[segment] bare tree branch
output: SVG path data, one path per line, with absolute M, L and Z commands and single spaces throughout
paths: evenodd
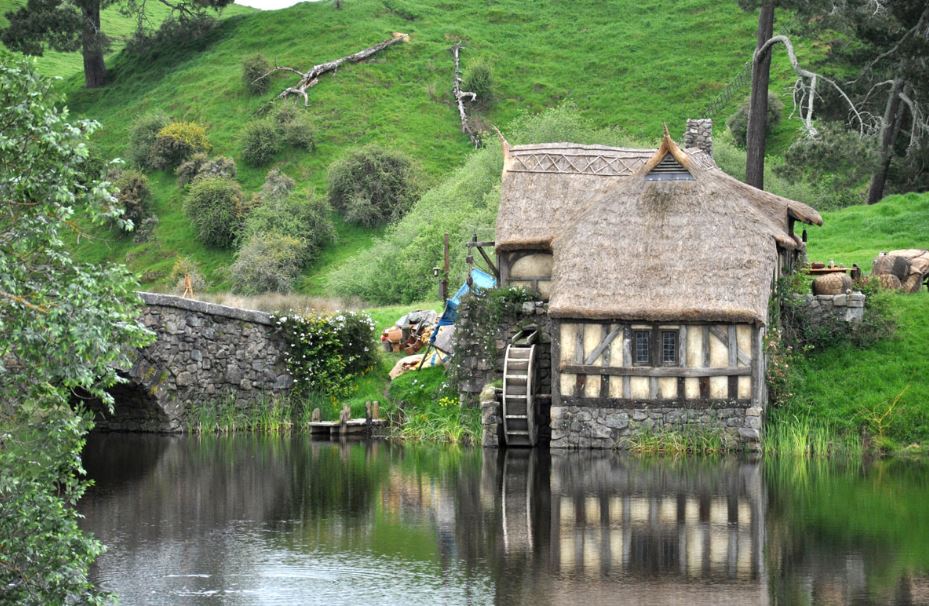
M 480 137 L 473 129 L 469 121 L 464 105 L 465 100 L 472 102 L 477 99 L 477 93 L 466 91 L 462 91 L 462 81 L 460 65 L 460 57 L 461 43 L 457 42 L 451 49 L 454 59 L 454 75 L 453 94 L 456 100 L 460 117 L 462 132 L 468 136 L 473 145 L 477 148 L 481 147 L 482 143 Z
M 783 35 L 778 35 L 771 38 L 754 53 L 753 61 L 757 63 L 772 46 L 778 43 L 783 44 L 787 53 L 792 67 L 798 77 L 794 87 L 794 99 L 795 109 L 799 109 L 804 128 L 809 136 L 815 137 L 818 133 L 813 125 L 813 113 L 818 81 L 821 80 L 831 85 L 848 104 L 850 112 L 858 123 L 860 133 L 864 135 L 865 123 L 860 111 L 837 83 L 826 77 L 801 67 L 793 46 L 789 38 Z M 806 101 L 806 109 L 802 108 Z
M 304 100 L 304 105 L 308 105 L 308 95 L 307 90 L 317 84 L 321 76 L 327 73 L 335 71 L 345 63 L 358 63 L 383 50 L 395 44 L 409 40 L 409 35 L 402 33 L 394 33 L 392 37 L 373 46 L 335 60 L 313 66 L 310 70 L 303 72 L 294 68 L 283 66 L 276 67 L 254 81 L 259 81 L 278 71 L 288 71 L 296 74 L 301 77 L 296 85 L 284 89 L 277 97 L 282 99 L 291 95 L 302 96 Z

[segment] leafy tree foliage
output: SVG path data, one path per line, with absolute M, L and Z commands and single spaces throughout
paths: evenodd
M 24 604 L 97 603 L 103 598 L 88 581 L 87 568 L 101 551 L 100 544 L 79 530 L 73 505 L 85 489 L 79 455 L 89 421 L 68 404 L 74 393 L 86 393 L 110 404 L 106 388 L 117 382 L 116 368 L 129 366 L 128 352 L 147 343 L 151 335 L 137 323 L 139 301 L 134 278 L 122 267 L 75 263 L 62 243 L 63 232 L 79 209 L 99 223 L 119 213 L 111 185 L 102 179 L 99 167 L 89 159 L 87 140 L 97 124 L 70 120 L 66 109 L 59 109 L 49 84 L 28 64 L 0 59 L 0 195 L 4 211 L 0 216 L 0 364 L 0 602 Z
M 196 230 L 198 239 L 206 245 L 221 248 L 231 246 L 240 228 L 246 211 L 243 193 L 238 183 L 231 179 L 220 177 L 208 177 L 194 182 L 191 186 L 185 202 L 185 212 Z
M 14 11 L 7 12 L 6 17 L 9 23 L 0 36 L 4 44 L 10 48 L 31 55 L 42 55 L 46 48 L 62 51 L 82 51 L 84 62 L 85 83 L 88 88 L 99 87 L 105 83 L 106 75 L 103 55 L 110 42 L 101 27 L 101 10 L 110 4 L 116 4 L 120 0 L 27 0 L 26 5 Z M 172 9 L 172 21 L 193 19 L 201 15 L 208 8 L 219 10 L 234 0 L 156 0 Z M 138 14 L 141 29 L 147 0 L 122 0 L 125 10 Z

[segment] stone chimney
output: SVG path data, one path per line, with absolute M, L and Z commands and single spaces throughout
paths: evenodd
M 712 119 L 688 119 L 686 129 L 684 135 L 684 148 L 698 148 L 712 156 Z

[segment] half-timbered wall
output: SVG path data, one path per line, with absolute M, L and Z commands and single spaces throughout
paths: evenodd
M 558 375 L 554 404 L 591 405 L 605 404 L 611 407 L 636 407 L 648 402 L 668 404 L 713 406 L 715 402 L 745 406 L 757 398 L 755 390 L 760 344 L 759 331 L 750 324 L 673 323 L 561 321 L 558 325 L 557 352 L 552 353 Z
M 501 253 L 501 282 L 507 286 L 523 287 L 540 295 L 543 300 L 548 300 L 550 296 L 553 258 L 551 252 L 530 250 L 505 253 Z

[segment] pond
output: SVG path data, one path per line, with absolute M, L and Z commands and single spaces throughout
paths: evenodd
M 604 604 L 913 604 L 929 604 L 929 465 L 902 461 L 844 464 L 796 460 L 682 459 L 639 459 L 608 452 L 486 451 L 445 447 L 402 446 L 383 442 L 330 443 L 299 436 L 240 435 L 217 437 L 99 434 L 88 441 L 84 465 L 96 484 L 80 503 L 85 526 L 109 547 L 92 570 L 95 579 L 127 604 Z

